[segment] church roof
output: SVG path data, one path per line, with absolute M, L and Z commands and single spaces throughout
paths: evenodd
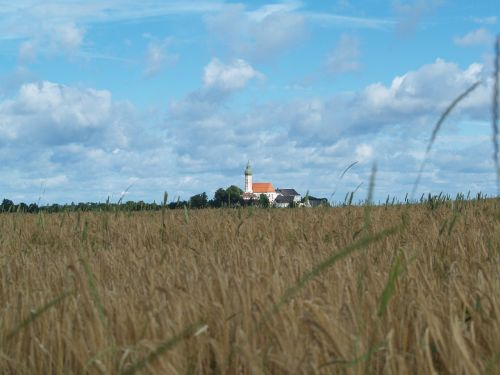
M 289 204 L 293 202 L 294 201 L 293 197 L 294 199 L 293 195 L 278 195 L 275 201 L 275 203 L 285 203 Z
M 253 193 L 268 193 L 275 192 L 275 188 L 272 185 L 272 183 L 264 182 L 263 184 L 262 182 L 252 183 L 252 189 Z
M 300 196 L 300 194 L 294 189 L 276 189 L 276 192 L 284 196 Z

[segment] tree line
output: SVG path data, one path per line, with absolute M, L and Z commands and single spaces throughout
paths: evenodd
M 243 200 L 242 196 L 243 192 L 239 187 L 232 185 L 225 189 L 221 188 L 217 189 L 212 199 L 209 199 L 205 192 L 191 196 L 188 200 L 178 200 L 167 203 L 167 195 L 162 203 L 138 201 L 127 201 L 123 203 L 121 199 L 116 203 L 111 203 L 109 199 L 105 202 L 84 202 L 65 204 L 60 204 L 40 205 L 36 203 L 27 204 L 23 202 L 16 204 L 11 199 L 3 199 L 2 204 L 0 206 L 0 212 L 19 212 L 32 213 L 45 212 L 52 213 L 72 211 L 103 211 L 110 210 L 143 211 L 160 210 L 167 207 L 170 209 L 181 209 L 185 207 L 195 209 L 208 208 L 233 207 L 253 205 L 261 207 L 269 207 L 270 204 L 267 196 L 261 195 L 259 199 Z

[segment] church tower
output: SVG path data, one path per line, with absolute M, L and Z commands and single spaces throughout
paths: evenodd
M 252 193 L 252 171 L 249 160 L 248 162 L 245 171 L 245 188 L 244 192 L 247 193 Z

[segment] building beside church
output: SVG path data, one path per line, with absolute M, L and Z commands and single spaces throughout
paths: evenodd
M 253 182 L 253 174 L 250 162 L 248 162 L 244 173 L 245 177 L 245 181 L 243 197 L 244 200 L 259 199 L 260 195 L 265 194 L 268 198 L 270 203 L 274 204 L 278 207 L 288 207 L 292 201 L 296 203 L 300 202 L 301 196 L 293 189 L 275 189 L 271 182 Z

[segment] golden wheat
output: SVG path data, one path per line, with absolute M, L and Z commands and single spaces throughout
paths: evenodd
M 433 210 L 423 205 L 371 207 L 368 231 L 363 207 L 273 210 L 231 209 L 128 213 L 119 212 L 43 214 L 0 214 L 0 372 L 16 374 L 125 373 L 178 374 L 260 374 L 366 374 L 415 374 L 426 373 L 473 374 L 500 373 L 500 200 L 445 203 Z

